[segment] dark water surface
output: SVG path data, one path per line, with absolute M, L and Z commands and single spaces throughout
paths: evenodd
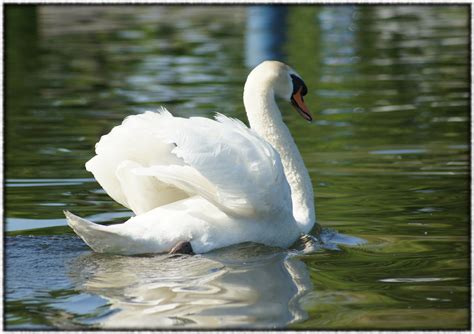
M 226 328 L 231 327 L 313 329 L 466 329 L 470 324 L 469 237 L 470 233 L 469 194 L 469 126 L 470 122 L 469 57 L 469 10 L 468 6 L 291 6 L 286 12 L 286 25 L 268 48 L 256 34 L 268 35 L 268 27 L 276 24 L 255 7 L 145 6 L 6 6 L 5 157 L 5 321 L 7 329 L 162 328 L 171 327 Z M 212 116 L 216 111 L 245 120 L 241 96 L 249 65 L 271 51 L 282 55 L 303 77 L 310 91 L 306 99 L 316 122 L 309 126 L 289 105 L 279 105 L 301 151 L 312 178 L 316 196 L 317 217 L 328 245 L 308 254 L 245 244 L 194 257 L 173 257 L 166 255 L 128 257 L 95 254 L 65 226 L 64 208 L 96 222 L 122 222 L 132 213 L 112 201 L 84 168 L 84 163 L 92 156 L 95 142 L 126 116 L 163 106 L 179 116 Z M 368 242 L 360 245 L 340 234 L 361 238 Z M 352 244 L 335 246 L 340 241 Z

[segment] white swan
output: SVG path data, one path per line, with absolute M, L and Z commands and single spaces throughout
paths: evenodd
M 313 120 L 302 98 L 308 91 L 301 77 L 287 65 L 276 61 L 264 61 L 248 75 L 244 90 L 244 102 L 251 129 L 237 120 L 218 115 L 215 120 L 199 117 L 185 118 L 175 117 L 165 110 L 127 117 L 121 125 L 114 128 L 96 144 L 96 156 L 86 163 L 86 169 L 93 173 L 98 182 L 113 199 L 132 210 L 137 215 L 122 224 L 106 226 L 98 225 L 65 211 L 69 225 L 94 251 L 124 254 L 157 253 L 170 251 L 175 245 L 185 242 L 197 254 L 234 244 L 248 241 L 287 248 L 302 234 L 309 232 L 315 223 L 315 214 L 312 184 L 307 169 L 276 104 L 275 97 L 281 97 L 291 102 L 307 121 Z

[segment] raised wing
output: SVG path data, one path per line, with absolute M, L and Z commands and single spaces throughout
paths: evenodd
M 177 145 L 170 151 L 183 161 L 184 166 L 159 164 L 145 168 L 138 168 L 133 171 L 139 175 L 155 176 L 159 180 L 173 185 L 190 194 L 197 194 L 210 201 L 230 215 L 248 217 L 253 216 L 257 217 L 284 209 L 291 209 L 291 198 L 290 189 L 285 176 L 278 152 L 267 142 L 238 120 L 228 118 L 218 113 L 215 120 L 197 117 L 187 119 L 183 118 L 173 117 L 169 114 L 146 113 L 140 116 L 144 118 L 166 117 L 163 127 L 155 129 L 155 136 L 165 143 Z
M 139 116 L 127 117 L 122 124 L 113 128 L 107 135 L 102 136 L 100 140 L 96 145 L 96 155 L 86 163 L 86 170 L 90 171 L 105 191 L 116 201 L 138 214 L 146 212 L 154 208 L 188 197 L 189 195 L 179 189 L 161 181 L 154 177 L 138 176 L 131 170 L 140 167 L 147 167 L 159 164 L 170 164 L 179 165 L 184 163 L 171 152 L 174 146 L 157 139 L 153 130 L 161 127 L 162 123 L 159 117 L 143 117 Z M 166 111 L 162 114 L 166 118 Z
M 148 112 L 126 118 L 122 125 L 116 127 L 107 135 L 103 136 L 96 146 L 97 155 L 86 164 L 86 169 L 92 172 L 100 184 L 113 199 L 139 214 L 160 206 L 191 196 L 199 195 L 212 203 L 229 215 L 244 217 L 258 217 L 286 209 L 291 210 L 291 195 L 279 155 L 271 145 L 238 120 L 228 118 L 222 115 L 217 115 L 215 120 L 200 117 L 186 118 L 174 117 L 164 109 L 159 112 Z

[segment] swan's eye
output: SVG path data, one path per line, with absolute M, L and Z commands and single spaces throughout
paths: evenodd
M 291 76 L 293 85 L 293 91 L 292 95 L 293 95 L 301 89 L 301 95 L 304 96 L 306 95 L 308 91 L 307 87 L 304 82 L 301 78 L 293 74 L 289 75 Z

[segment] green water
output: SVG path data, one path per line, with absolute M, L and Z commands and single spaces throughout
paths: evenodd
M 315 120 L 311 126 L 283 102 L 280 106 L 310 172 L 316 196 L 317 218 L 328 244 L 308 254 L 247 244 L 192 257 L 172 257 L 165 255 L 130 257 L 95 254 L 65 226 L 64 208 L 96 222 L 122 222 L 132 213 L 112 201 L 84 168 L 84 163 L 92 156 L 95 142 L 125 117 L 164 105 L 178 116 L 212 116 L 215 111 L 246 120 L 241 98 L 243 84 L 250 69 L 245 65 L 248 8 L 223 6 L 6 6 L 5 83 L 5 257 L 4 316 L 6 329 L 163 328 L 175 327 L 220 328 L 365 329 L 467 329 L 470 325 L 470 214 L 469 191 L 470 173 L 469 6 L 290 6 L 283 49 L 287 61 L 301 74 L 310 90 L 306 98 Z M 368 242 L 355 246 L 352 237 Z

